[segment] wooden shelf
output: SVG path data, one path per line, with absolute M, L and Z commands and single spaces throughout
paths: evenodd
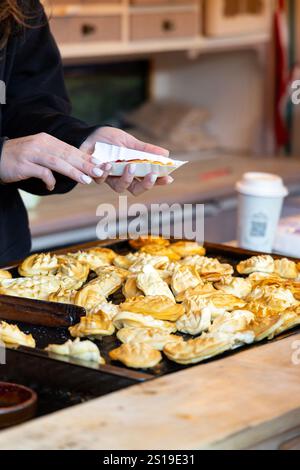
M 271 32 L 259 33 L 220 38 L 201 35 L 199 23 L 199 35 L 195 35 L 191 32 L 190 37 L 174 37 L 154 39 L 130 40 L 130 19 L 142 13 L 148 15 L 169 13 L 177 16 L 181 12 L 195 12 L 201 24 L 202 0 L 196 0 L 189 4 L 140 6 L 131 4 L 129 0 L 123 0 L 117 4 L 93 3 L 55 4 L 54 0 L 51 4 L 47 0 L 43 0 L 47 13 L 52 19 L 59 18 L 90 18 L 100 16 L 120 16 L 121 31 L 120 35 L 123 40 L 114 42 L 109 41 L 83 40 L 79 42 L 67 42 L 59 44 L 60 49 L 63 60 L 68 61 L 83 59 L 93 59 L 110 58 L 137 55 L 147 55 L 168 52 L 185 51 L 197 55 L 209 52 L 253 48 L 266 43 L 270 40 Z
M 183 51 L 194 52 L 200 54 L 210 52 L 225 51 L 252 48 L 266 43 L 270 41 L 270 35 L 266 33 L 246 35 L 237 37 L 217 38 L 211 38 L 205 37 L 182 39 L 157 40 L 134 42 L 106 42 L 72 43 L 60 45 L 60 50 L 63 60 L 69 60 L 83 58 L 93 58 L 126 56 L 157 53 Z
M 61 17 L 78 16 L 95 15 L 99 15 L 103 16 L 105 15 L 126 14 L 127 11 L 123 5 L 98 5 L 94 4 L 86 5 L 75 5 L 69 4 L 71 5 L 60 5 L 48 6 L 46 9 L 47 14 L 53 17 Z
M 128 10 L 129 14 L 133 14 L 150 13 L 148 14 L 157 13 L 181 12 L 188 11 L 192 11 L 197 13 L 198 11 L 198 6 L 195 2 L 194 4 L 174 5 L 169 5 L 135 6 L 130 6 Z

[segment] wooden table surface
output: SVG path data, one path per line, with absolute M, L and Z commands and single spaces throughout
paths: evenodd
M 245 171 L 263 171 L 275 173 L 283 176 L 285 181 L 289 184 L 298 183 L 300 188 L 300 179 L 299 174 L 300 162 L 296 159 L 261 157 L 255 157 L 220 156 L 216 158 L 212 156 L 205 160 L 191 162 L 174 173 L 175 182 L 167 187 L 158 187 L 137 198 L 130 196 L 128 203 L 136 202 L 148 204 L 166 202 L 170 204 L 175 202 L 188 203 L 195 202 L 200 203 L 234 194 L 234 187 L 236 182 Z M 33 236 L 39 236 L 60 231 L 70 230 L 90 226 L 95 226 L 99 219 L 96 215 L 96 207 L 103 202 L 118 206 L 118 195 L 105 185 L 98 186 L 94 184 L 90 186 L 77 186 L 70 194 L 49 196 L 43 198 L 37 209 L 30 213 L 30 223 Z
M 235 449 L 248 448 L 279 434 L 300 426 L 300 365 L 294 365 L 292 359 L 296 340 L 299 348 L 300 335 L 295 335 L 285 339 L 239 352 L 229 357 L 209 363 L 200 365 L 153 381 L 131 387 L 94 400 L 90 402 L 33 421 L 10 430 L 0 432 L 0 449 L 146 449 Z

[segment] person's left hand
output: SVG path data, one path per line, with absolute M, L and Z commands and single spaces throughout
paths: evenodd
M 108 175 L 111 169 L 111 164 L 107 163 L 100 167 L 103 172 L 103 176 L 95 180 L 98 184 L 105 182 L 115 191 L 119 193 L 123 193 L 127 190 L 137 196 L 148 190 L 152 189 L 156 185 L 166 185 L 170 184 L 175 180 L 170 176 L 159 178 L 153 173 L 148 174 L 144 179 L 135 179 L 135 164 L 133 163 L 127 165 L 122 177 L 113 177 Z M 86 153 L 93 154 L 96 141 L 102 142 L 132 149 L 169 157 L 169 151 L 163 148 L 147 143 L 141 141 L 129 134 L 119 129 L 110 127 L 101 127 L 92 133 L 81 146 L 80 150 Z M 94 160 L 93 164 L 98 164 L 101 162 Z

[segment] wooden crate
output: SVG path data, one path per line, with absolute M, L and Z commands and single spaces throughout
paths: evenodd
M 50 26 L 55 38 L 60 44 L 99 41 L 121 41 L 122 32 L 122 19 L 121 15 L 114 15 L 100 16 L 94 15 L 96 16 L 78 16 L 54 17 L 50 19 Z
M 173 1 L 154 0 L 152 3 L 148 0 L 131 0 L 135 7 L 130 10 L 129 22 L 130 40 L 135 41 L 157 39 L 193 38 L 199 35 L 201 27 L 200 1 L 188 1 L 177 0 Z
M 42 3 L 46 6 L 50 7 L 58 5 L 77 5 L 81 4 L 81 0 L 43 0 Z
M 230 36 L 253 33 L 260 33 L 269 31 L 271 22 L 272 4 L 272 0 L 205 0 L 205 27 L 205 34 L 209 36 Z
M 144 13 L 130 15 L 130 39 L 134 41 L 155 39 L 178 38 L 196 37 L 199 31 L 199 21 L 194 12 L 186 11 L 179 12 L 153 13 L 148 14 Z
M 122 0 L 44 0 L 44 3 L 52 4 L 53 6 L 58 5 L 83 5 L 94 4 L 96 3 L 100 5 L 105 5 L 110 6 L 108 5 L 114 4 L 113 5 L 122 3 Z
M 81 0 L 81 3 L 84 4 L 93 4 L 97 3 L 99 5 L 111 6 L 112 4 L 115 5 L 120 5 L 122 2 L 122 0 Z
M 131 5 L 144 6 L 172 6 L 179 5 L 194 4 L 199 0 L 131 0 L 130 3 Z

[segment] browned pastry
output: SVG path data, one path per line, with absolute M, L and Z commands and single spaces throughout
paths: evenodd
M 114 258 L 113 263 L 116 267 L 118 267 L 127 270 L 129 270 L 130 266 L 134 263 L 126 256 L 122 255 L 118 255 Z
M 291 290 L 294 296 L 297 301 L 300 301 L 300 286 L 298 286 L 292 285 L 291 287 L 290 285 L 290 290 Z M 294 284 L 296 284 L 295 282 Z M 299 284 L 298 282 L 297 284 Z
M 300 325 L 300 315 L 298 312 L 291 309 L 292 310 L 287 310 L 281 314 L 281 318 L 283 322 L 268 338 L 269 339 L 273 339 L 273 337 L 277 336 Z M 299 312 L 299 309 L 295 309 L 298 310 Z
M 77 292 L 75 296 L 75 300 L 74 300 L 76 305 L 83 307 L 88 311 L 92 309 L 97 308 L 98 304 L 101 303 L 107 299 L 102 295 L 102 291 L 98 289 L 98 285 L 96 284 L 89 283 Z
M 253 291 L 257 287 L 271 286 L 278 287 L 286 288 L 290 290 L 293 294 L 299 292 L 300 292 L 300 282 L 296 280 L 286 279 L 276 274 L 256 273 L 252 273 L 248 278 L 252 285 Z
M 298 278 L 299 274 L 296 263 L 293 261 L 289 260 L 286 258 L 281 258 L 283 259 L 278 259 L 274 261 L 274 273 L 284 278 L 289 279 L 294 279 Z
M 237 310 L 230 312 L 225 312 L 225 314 L 220 316 L 216 318 L 209 329 L 210 333 L 220 332 L 229 333 L 233 333 L 239 331 L 245 330 L 249 328 L 249 325 L 254 322 L 255 316 L 252 311 L 246 310 Z
M 160 276 L 157 270 L 150 265 L 143 267 L 142 272 L 138 273 L 136 281 L 137 287 L 139 289 L 147 296 L 160 296 L 167 297 L 175 303 L 175 299 L 168 285 Z
M 74 278 L 75 277 L 63 276 L 59 274 L 56 274 L 55 276 L 59 283 L 61 289 L 64 290 L 73 290 L 77 291 L 78 290 L 82 287 L 83 283 L 82 281 L 79 281 Z
M 168 272 L 164 270 L 157 270 L 157 271 L 161 278 L 162 279 L 166 282 L 169 287 L 171 287 L 171 284 L 172 278 L 169 274 L 168 276 Z
M 157 161 L 155 160 L 157 159 L 152 160 L 136 159 L 129 159 L 131 160 L 126 160 L 127 163 L 143 163 L 163 166 L 172 166 L 173 164 L 172 162 L 168 162 L 164 163 Z
M 159 273 L 162 279 L 163 279 L 169 284 L 167 285 L 171 285 L 172 277 L 174 273 L 177 268 L 181 267 L 180 263 L 177 261 L 175 262 L 169 261 L 167 257 L 163 257 L 167 262 L 163 265 L 159 267 L 157 266 L 153 266 Z M 152 261 L 154 258 L 156 257 L 152 257 Z M 151 260 L 149 264 L 153 264 L 151 262 Z
M 189 256 L 198 255 L 203 256 L 207 253 L 204 247 L 200 245 L 196 242 L 188 241 L 179 241 L 174 243 L 171 246 L 172 250 L 174 251 L 182 258 Z
M 94 362 L 102 365 L 106 364 L 104 358 L 102 357 L 98 348 L 93 342 L 86 340 L 81 342 L 79 338 L 77 338 L 73 341 L 69 340 L 63 344 L 50 344 L 45 350 L 53 354 L 71 357 L 74 358 L 85 361 Z
M 202 309 L 206 307 L 210 309 L 213 318 L 226 312 L 244 308 L 246 305 L 245 301 L 229 294 L 225 294 L 217 292 L 218 293 L 214 293 L 205 295 L 199 295 L 191 296 L 187 299 L 183 303 L 186 313 L 197 312 L 201 311 Z
M 260 299 L 258 300 L 252 301 L 247 303 L 245 307 L 248 310 L 254 313 L 258 319 L 262 318 L 263 317 L 267 317 L 277 315 L 282 311 L 282 309 L 274 308 L 272 308 L 267 304 Z
M 100 256 L 100 258 L 97 254 L 90 252 L 92 253 L 89 253 L 85 251 L 78 251 L 78 252 L 70 254 L 70 256 L 73 256 L 75 260 L 76 258 L 80 263 L 84 263 L 88 265 L 91 270 L 94 270 L 101 267 L 110 265 L 110 263 L 107 259 Z
M 209 282 L 205 282 L 203 285 L 201 284 L 193 288 L 189 288 L 187 289 L 183 292 L 178 295 L 177 294 L 176 300 L 179 302 L 183 302 L 184 300 L 188 300 L 190 297 L 195 296 L 205 296 L 213 294 L 219 292 L 214 288 L 213 284 Z
M 10 272 L 6 270 L 0 269 L 0 283 L 2 279 L 11 279 L 12 277 L 11 273 Z
M 183 259 L 181 263 L 185 265 L 195 266 L 202 279 L 207 281 L 214 282 L 219 282 L 223 281 L 226 277 L 231 277 L 234 271 L 233 267 L 230 265 L 225 263 L 221 263 L 218 259 L 211 258 L 204 256 L 194 255 L 196 256 L 189 256 Z
M 88 263 L 80 262 L 72 257 L 65 255 L 63 256 L 58 256 L 58 262 L 59 264 L 57 272 L 58 277 L 63 279 L 67 279 L 69 278 L 71 282 L 75 280 L 73 289 L 79 289 L 86 281 L 88 277 L 90 269 Z
M 86 249 L 87 253 L 92 253 L 97 254 L 97 255 L 107 259 L 110 263 L 112 263 L 117 254 L 116 255 L 115 251 L 109 248 L 105 247 L 93 247 L 87 250 Z
M 123 343 L 127 344 L 128 343 L 136 344 L 141 343 L 149 345 L 151 348 L 156 349 L 162 351 L 165 345 L 169 343 L 177 343 L 183 341 L 182 337 L 171 334 L 166 330 L 158 328 L 147 328 L 143 327 L 137 328 L 130 327 L 132 328 L 124 328 L 118 331 L 117 334 L 118 339 Z
M 134 275 L 130 275 L 132 276 L 128 277 L 123 286 L 122 292 L 126 299 L 127 299 L 144 295 L 143 294 L 143 292 L 139 289 L 138 289 L 136 281 L 137 281 L 136 276 Z
M 163 247 L 170 245 L 169 241 L 161 237 L 147 236 L 142 236 L 138 238 L 139 239 L 129 241 L 130 246 L 135 249 L 138 250 L 143 247 L 150 244 L 155 245 L 157 245 Z
M 1 281 L 0 286 L 0 294 L 34 299 L 41 300 L 48 300 L 49 295 L 53 293 L 58 291 L 60 287 L 60 283 L 56 277 L 52 275 L 46 276 L 36 276 L 25 278 L 5 279 Z
M 214 271 L 213 265 L 211 268 L 206 267 L 204 268 L 199 272 L 203 280 L 207 282 L 224 282 L 228 279 L 230 279 L 233 273 L 234 272 L 233 267 L 228 264 L 222 264 L 220 263 L 221 266 L 216 266 L 216 270 Z
M 300 288 L 300 282 L 296 280 L 291 280 L 285 279 L 277 275 L 273 274 L 267 276 L 263 278 L 259 278 L 258 273 L 255 277 L 251 277 L 252 275 L 249 276 L 249 280 L 251 281 L 253 288 L 253 289 L 259 286 L 260 287 L 269 286 L 280 287 L 288 289 L 292 291 L 298 291 Z
M 180 266 L 180 265 L 176 267 L 175 266 L 171 280 L 171 287 L 173 292 L 176 297 L 186 291 L 187 289 L 194 288 L 200 285 L 203 287 L 205 282 L 201 278 L 195 266 Z
M 75 299 L 77 292 L 76 290 L 68 290 L 61 288 L 56 292 L 49 295 L 48 301 L 53 302 L 63 303 L 70 304 L 75 304 Z
M 57 270 L 58 266 L 58 260 L 56 256 L 49 253 L 44 254 L 34 254 L 26 258 L 21 264 L 18 269 L 20 275 L 24 277 L 30 277 L 34 276 L 41 275 L 55 274 Z
M 104 268 L 98 273 L 98 277 L 91 281 L 82 288 L 77 294 L 75 300 L 76 304 L 82 306 L 87 309 L 95 307 L 98 303 L 103 301 L 103 297 L 108 297 L 115 292 L 122 286 L 123 282 L 123 277 L 120 276 L 118 272 L 109 268 Z
M 228 269 L 228 273 L 223 274 L 220 272 L 213 272 L 201 274 L 202 279 L 207 282 L 213 282 L 211 283 L 220 282 L 225 282 L 227 278 L 228 279 L 231 278 L 232 272 L 232 270 L 230 273 Z
M 280 286 L 283 285 L 283 286 L 287 283 L 294 282 L 283 278 L 277 274 L 273 273 L 254 272 L 249 275 L 247 279 L 252 283 L 253 287 L 255 287 L 258 285 L 276 285 Z
M 84 250 L 86 253 L 91 254 L 98 257 L 102 259 L 105 265 L 108 264 L 112 264 L 114 259 L 118 255 L 114 251 L 109 248 L 105 248 L 100 246 L 94 246 L 94 247 Z
M 233 295 L 242 299 L 245 299 L 250 293 L 252 289 L 252 284 L 250 280 L 245 278 L 239 277 L 233 277 L 225 279 L 221 282 L 215 284 L 216 288 L 224 293 Z
M 155 269 L 159 270 L 167 268 L 170 262 L 168 257 L 166 256 L 153 255 L 139 252 L 134 254 L 128 254 L 127 257 L 131 264 L 128 270 L 133 273 L 137 273 L 142 271 L 144 267 L 150 265 L 154 267 Z
M 35 341 L 31 334 L 25 334 L 19 329 L 17 325 L 9 324 L 1 320 L 0 325 L 0 341 L 6 344 L 11 344 L 25 346 L 32 348 L 36 347 L 35 346 Z
M 290 290 L 282 287 L 270 286 L 257 286 L 249 295 L 246 299 L 250 302 L 256 301 L 259 304 L 265 305 L 272 310 L 276 311 L 280 313 L 289 308 L 293 306 L 297 306 L 298 302 L 295 298 Z
M 156 366 L 162 359 L 161 353 L 159 351 L 152 348 L 146 344 L 138 343 L 140 344 L 133 344 L 124 344 L 118 348 L 110 351 L 109 355 L 112 360 L 121 362 L 128 367 L 133 368 L 141 369 L 152 368 Z
M 218 335 L 222 335 L 230 337 L 234 342 L 235 346 L 240 346 L 244 344 L 249 344 L 254 343 L 255 335 L 252 329 L 252 326 L 255 320 L 255 316 L 252 312 L 245 310 L 238 310 L 231 312 L 226 312 L 215 319 L 209 329 L 209 334 L 214 336 Z
M 114 317 L 113 321 L 114 325 L 117 329 L 128 328 L 157 328 L 168 332 L 169 333 L 174 333 L 177 331 L 176 324 L 171 322 L 160 320 L 155 319 L 150 315 L 142 315 L 137 313 L 122 311 Z
M 80 281 L 85 282 L 89 272 L 89 267 L 84 263 L 80 263 L 72 255 L 60 255 L 58 256 L 48 253 L 46 254 L 34 254 L 25 259 L 19 267 L 19 273 L 23 276 L 30 277 L 38 275 L 42 275 L 55 274 L 63 278 L 71 277 Z
M 234 341 L 226 337 L 205 335 L 204 334 L 199 338 L 190 340 L 186 342 L 174 343 L 170 343 L 166 345 L 163 351 L 166 356 L 172 361 L 184 365 L 200 363 L 205 360 L 221 354 L 226 351 L 232 349 Z
M 107 248 L 94 247 L 90 249 L 69 254 L 70 256 L 75 258 L 80 262 L 88 263 L 90 269 L 95 270 L 104 266 L 110 266 L 112 263 L 116 255 L 114 251 Z
M 96 339 L 103 336 L 110 336 L 114 334 L 115 330 L 113 323 L 109 317 L 102 312 L 98 312 L 97 314 L 90 314 L 85 317 L 81 317 L 80 322 L 74 326 L 70 327 L 69 331 L 72 337 L 90 337 Z
M 191 319 L 194 323 L 193 318 L 194 315 L 198 322 L 201 320 L 201 313 L 204 308 L 206 309 L 206 317 L 208 316 L 211 320 L 216 317 L 225 313 L 227 308 L 223 306 L 217 306 L 211 302 L 212 297 L 209 295 L 205 296 L 192 296 L 185 300 L 182 304 L 184 308 L 186 317 L 183 317 L 183 321 L 184 319 Z
M 274 334 L 281 326 L 284 322 L 283 316 L 279 315 L 268 316 L 260 317 L 252 324 L 252 329 L 255 335 L 255 341 L 258 342 L 268 338 L 272 338 Z
M 22 264 L 19 267 L 19 273 L 23 276 L 31 277 L 39 275 L 46 276 L 50 274 L 56 275 L 60 282 L 60 286 L 69 289 L 79 289 L 86 280 L 89 273 L 89 267 L 86 263 L 81 263 L 73 257 L 69 255 L 53 255 L 49 254 L 38 254 L 32 255 L 24 260 Z
M 122 281 L 125 281 L 130 274 L 131 273 L 127 270 L 116 266 L 104 266 L 106 267 L 102 267 L 95 270 L 96 274 L 101 278 L 103 275 L 107 274 L 119 276 L 119 279 L 120 277 Z
M 258 256 L 255 256 L 239 263 L 237 266 L 237 271 L 241 274 L 250 274 L 256 272 L 269 273 L 273 273 L 275 265 L 274 264 L 274 259 L 269 255 L 262 255 Z
M 212 319 L 212 309 L 206 307 L 196 312 L 190 311 L 178 319 L 176 323 L 177 330 L 182 333 L 187 334 L 194 336 L 198 335 L 204 331 L 207 331 L 211 325 Z
M 293 280 L 285 279 L 275 274 L 254 273 L 249 276 L 249 279 L 253 287 L 253 291 L 257 286 L 262 288 L 266 286 L 271 286 L 279 288 L 279 287 L 287 289 L 293 294 L 296 300 L 300 301 L 300 282 L 297 280 Z
M 126 302 L 120 304 L 121 311 L 130 312 L 139 314 L 144 315 L 149 315 L 156 319 L 169 321 L 174 322 L 176 321 L 185 313 L 183 305 L 174 303 L 172 300 L 167 297 L 159 296 L 155 296 L 151 297 L 138 297 L 126 300 Z
M 145 253 L 149 254 L 153 256 L 164 256 L 168 257 L 170 261 L 178 261 L 182 258 L 174 251 L 173 251 L 171 246 L 162 246 L 155 244 L 150 244 L 142 247 L 140 250 L 141 253 Z
M 91 309 L 88 311 L 88 315 L 93 314 L 99 315 L 101 312 L 103 313 L 112 320 L 117 316 L 120 312 L 119 306 L 107 301 L 104 297 L 103 300 L 97 304 Z

